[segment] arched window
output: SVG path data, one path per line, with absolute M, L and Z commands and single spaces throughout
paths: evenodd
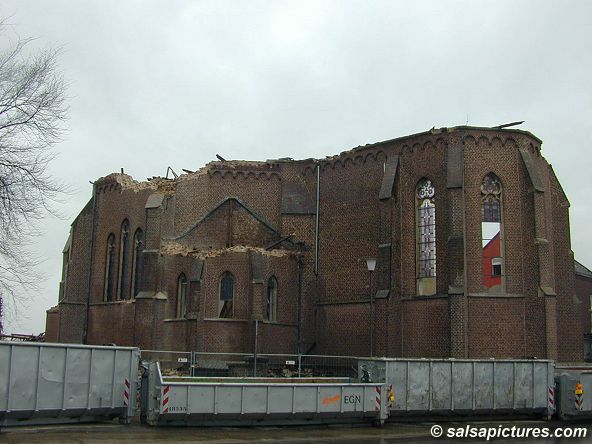
M 481 234 L 482 242 L 483 285 L 490 291 L 494 291 L 501 290 L 504 273 L 503 248 L 502 227 L 502 187 L 499 179 L 494 173 L 490 173 L 484 177 L 481 186 L 482 212 Z
M 134 235 L 133 249 L 132 268 L 132 274 L 131 272 L 132 280 L 130 294 L 132 299 L 137 295 L 140 289 L 140 283 L 142 268 L 142 252 L 144 248 L 144 244 L 143 233 L 142 229 L 138 228 Z
M 268 279 L 267 290 L 266 318 L 266 319 L 270 321 L 277 321 L 277 302 L 278 282 L 275 276 L 272 276 Z
M 417 295 L 432 295 L 436 293 L 436 238 L 435 189 L 430 180 L 425 178 L 420 180 L 416 188 L 417 228 Z
M 120 233 L 119 254 L 118 286 L 117 284 L 117 299 L 119 300 L 125 297 L 124 287 L 125 285 L 127 271 L 128 267 L 129 247 L 129 222 L 127 219 L 122 222 Z
M 185 274 L 181 273 L 178 278 L 177 283 L 177 303 L 176 318 L 182 318 L 186 316 L 187 310 L 187 301 L 186 297 L 187 293 L 187 280 Z
M 104 293 L 103 297 L 104 301 L 109 302 L 113 301 L 115 284 L 114 279 L 115 281 L 115 237 L 112 232 L 107 239 L 106 255 L 105 264 L 104 287 Z
M 218 318 L 232 318 L 234 313 L 233 301 L 234 297 L 234 279 L 233 274 L 227 271 L 223 275 L 220 281 L 219 296 Z

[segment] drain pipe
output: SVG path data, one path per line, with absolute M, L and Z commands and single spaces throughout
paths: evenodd
M 320 220 L 320 163 L 317 159 L 316 164 L 316 177 L 317 181 L 316 186 L 316 209 L 315 232 L 315 267 L 314 272 L 317 277 L 319 273 L 319 256 L 320 246 L 319 242 Z
M 319 290 L 319 267 L 320 245 L 319 239 L 320 225 L 320 161 L 316 159 L 316 203 L 315 226 L 315 258 L 314 263 L 315 285 L 315 300 L 313 320 L 315 343 L 316 343 L 318 336 L 318 303 L 320 299 Z M 299 354 L 299 376 L 300 374 L 300 356 Z
M 303 260 L 302 255 L 299 255 L 298 260 L 298 294 L 297 317 L 297 354 L 300 355 L 302 350 L 301 333 L 301 323 L 302 301 L 302 280 L 303 264 Z

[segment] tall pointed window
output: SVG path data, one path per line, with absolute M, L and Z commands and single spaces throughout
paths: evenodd
M 129 249 L 129 222 L 126 218 L 123 222 L 121 226 L 120 236 L 119 251 L 119 267 L 118 274 L 117 297 L 118 300 L 125 298 L 124 288 L 126 281 L 128 265 Z
M 482 240 L 482 258 L 483 276 L 482 281 L 484 286 L 490 292 L 500 291 L 502 287 L 502 283 L 504 272 L 502 228 L 502 187 L 499 179 L 494 173 L 490 173 L 484 177 L 481 186 L 482 212 L 481 234 Z
M 267 320 L 272 321 L 277 321 L 277 304 L 278 282 L 276 276 L 272 276 L 268 279 L 267 292 L 266 317 Z
M 232 318 L 234 314 L 233 299 L 234 301 L 234 279 L 233 274 L 227 271 L 223 275 L 220 281 L 219 296 L 218 318 Z
M 112 232 L 107 239 L 106 254 L 105 264 L 104 287 L 104 291 L 103 300 L 107 302 L 113 301 L 115 290 L 115 237 Z
M 429 179 L 425 178 L 419 181 L 416 190 L 417 222 L 417 295 L 432 295 L 436 293 L 436 249 L 435 198 L 435 189 L 432 183 Z
M 181 273 L 178 278 L 177 283 L 177 303 L 176 318 L 182 318 L 186 316 L 187 310 L 187 280 L 185 274 Z
M 139 227 L 134 234 L 133 248 L 132 269 L 131 278 L 132 280 L 130 293 L 132 299 L 139 293 L 140 287 L 140 283 L 142 268 L 142 254 L 144 246 L 143 232 Z

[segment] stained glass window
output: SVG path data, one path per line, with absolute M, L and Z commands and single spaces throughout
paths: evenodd
M 418 243 L 417 247 L 418 255 L 418 278 L 436 277 L 436 240 L 435 209 L 434 196 L 435 190 L 430 180 L 424 179 L 419 182 L 416 195 L 417 201 L 417 227 Z

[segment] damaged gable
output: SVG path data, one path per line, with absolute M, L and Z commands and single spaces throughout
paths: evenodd
M 179 235 L 172 239 L 195 250 L 216 249 L 230 247 L 236 245 L 246 245 L 263 248 L 282 238 L 280 233 L 266 221 L 238 199 L 233 197 L 228 197 Z

